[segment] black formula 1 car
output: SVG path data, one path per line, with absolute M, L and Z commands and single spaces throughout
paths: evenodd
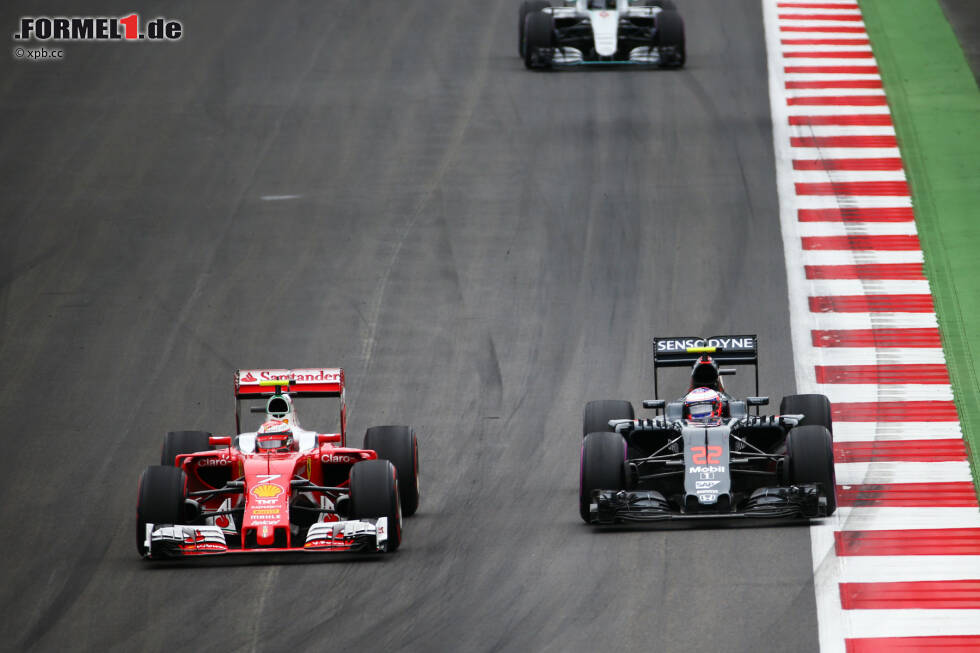
M 636 419 L 632 403 L 622 400 L 590 401 L 585 408 L 580 470 L 580 515 L 589 524 L 675 520 L 770 518 L 805 519 L 829 516 L 836 510 L 836 489 L 832 442 L 831 402 L 822 394 L 788 395 L 781 400 L 779 416 L 760 416 L 758 407 L 768 405 L 768 397 L 758 396 L 758 356 L 756 335 L 703 338 L 674 337 L 653 339 L 656 398 L 659 368 L 693 365 L 688 396 L 711 396 L 718 407 L 709 414 L 693 415 L 692 400 L 645 400 L 642 407 L 656 411 L 654 418 Z M 754 366 L 756 395 L 740 401 L 726 392 L 721 377 L 735 373 L 735 368 L 719 368 L 719 364 Z
M 526 0 L 520 5 L 518 27 L 519 53 L 528 69 L 589 64 L 638 64 L 678 68 L 684 65 L 686 57 L 683 21 L 672 0 L 565 0 L 553 3 L 548 0 Z

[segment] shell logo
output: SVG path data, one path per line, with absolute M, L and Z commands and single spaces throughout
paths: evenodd
M 262 498 L 271 498 L 276 497 L 283 493 L 283 489 L 277 485 L 271 484 L 263 484 L 255 487 L 251 491 L 254 496 Z

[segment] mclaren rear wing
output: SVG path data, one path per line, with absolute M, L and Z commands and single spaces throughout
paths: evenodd
M 655 382 L 655 398 L 659 398 L 658 387 L 658 369 L 666 367 L 692 367 L 704 353 L 710 355 L 717 364 L 750 365 L 755 368 L 755 395 L 759 393 L 757 336 L 751 335 L 723 335 L 706 338 L 698 337 L 662 337 L 653 339 L 653 347 Z

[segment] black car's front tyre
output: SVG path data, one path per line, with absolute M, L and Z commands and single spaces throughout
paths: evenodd
M 535 12 L 551 5 L 547 0 L 524 0 L 519 9 L 519 19 L 518 23 L 519 35 L 518 41 L 519 51 L 519 56 L 524 57 L 525 35 L 525 22 L 526 16 L 530 13 Z
M 208 432 L 198 431 L 175 431 L 166 433 L 161 453 L 161 465 L 175 466 L 177 455 L 196 453 L 213 449 L 209 440 L 212 434 Z
M 594 432 L 586 435 L 582 445 L 580 464 L 580 515 L 586 523 L 590 522 L 589 516 L 593 490 L 622 490 L 625 486 L 626 441 L 620 434 L 609 432 Z
M 788 434 L 785 465 L 786 481 L 791 484 L 817 483 L 821 485 L 827 498 L 827 514 L 831 515 L 835 512 L 837 504 L 836 495 L 836 478 L 834 465 L 832 437 L 828 429 L 818 425 L 794 427 Z
M 183 470 L 172 466 L 148 466 L 140 476 L 138 487 L 136 537 L 138 553 L 145 557 L 149 552 L 145 545 L 147 524 L 180 524 L 184 513 L 184 503 L 186 495 L 186 476 Z
M 364 439 L 364 449 L 373 450 L 377 453 L 378 458 L 390 461 L 396 467 L 402 514 L 406 517 L 414 515 L 418 508 L 420 499 L 418 445 L 416 434 L 409 426 L 376 426 L 367 429 Z
M 550 68 L 553 55 L 554 41 L 554 19 L 551 13 L 540 10 L 526 14 L 525 22 L 523 56 L 526 68 L 531 69 L 538 67 Z
M 395 551 L 400 545 L 402 528 L 396 469 L 390 461 L 377 459 L 358 462 L 350 468 L 350 519 L 375 519 L 387 516 L 388 528 L 387 539 L 389 551 Z

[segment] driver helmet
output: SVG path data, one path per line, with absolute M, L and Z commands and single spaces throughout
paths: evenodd
M 589 0 L 588 5 L 590 9 L 611 9 L 615 10 L 617 7 L 617 0 Z
M 289 424 L 280 420 L 268 420 L 261 425 L 256 436 L 256 449 L 263 452 L 285 452 L 291 450 L 294 440 L 292 431 Z
M 694 420 L 699 420 L 720 419 L 722 415 L 723 402 L 720 394 L 716 391 L 706 387 L 698 387 L 687 394 L 684 399 L 684 413 L 687 418 Z

